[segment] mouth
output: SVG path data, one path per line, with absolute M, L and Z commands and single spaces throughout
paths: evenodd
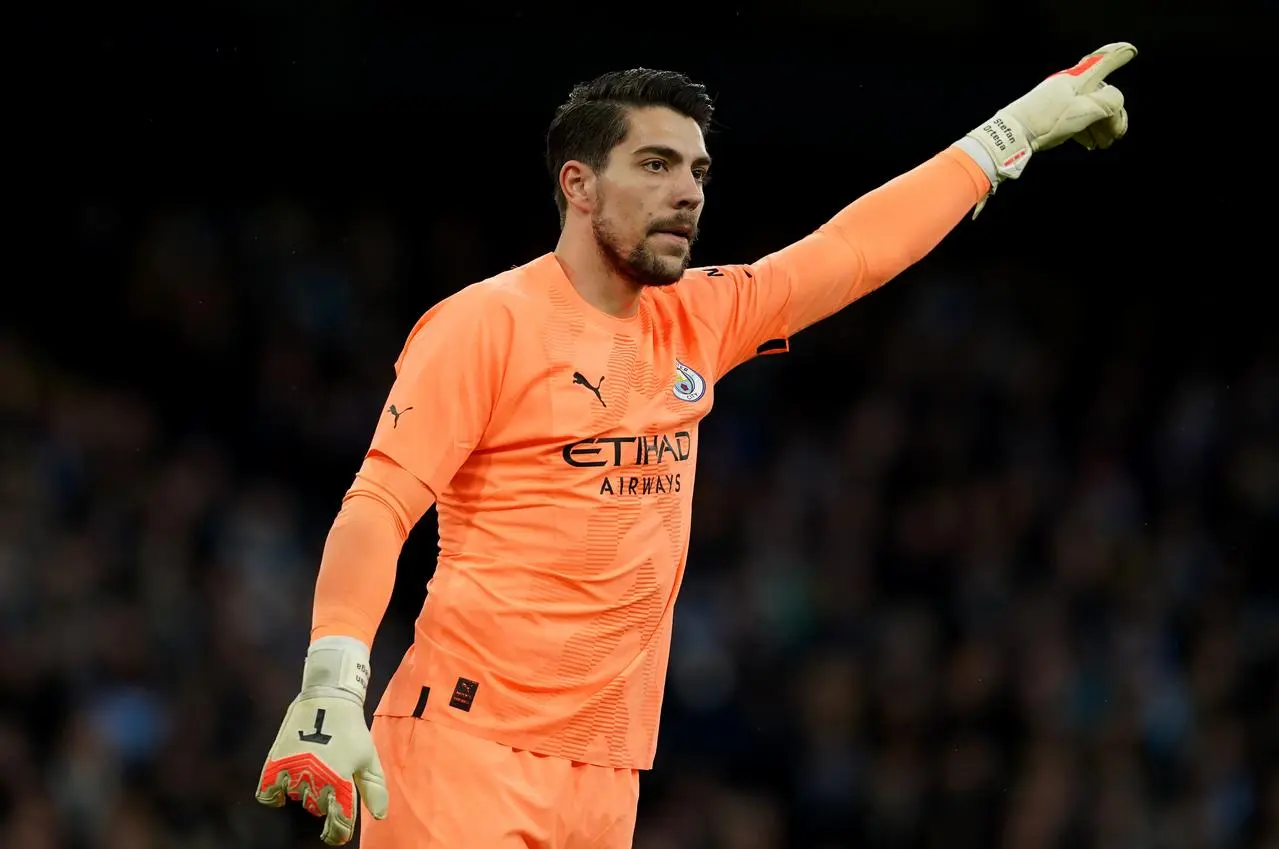
M 690 241 L 693 231 L 692 227 L 688 225 L 674 225 L 660 228 L 654 231 L 654 235 L 663 236 L 670 238 L 679 240 L 686 244 Z

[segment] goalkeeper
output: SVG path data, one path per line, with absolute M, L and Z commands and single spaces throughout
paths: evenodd
M 454 294 L 425 313 L 408 337 L 368 452 L 328 536 L 316 585 L 312 632 L 299 693 L 287 710 L 258 781 L 257 799 L 274 807 L 294 798 L 323 820 L 322 840 L 338 846 L 355 836 L 358 808 L 364 849 L 630 847 L 634 831 L 640 772 L 653 766 L 674 606 L 686 562 L 700 421 L 711 409 L 716 381 L 753 357 L 787 350 L 790 337 L 887 282 L 934 248 L 971 210 L 975 215 L 1004 181 L 1018 178 L 1036 154 L 1073 139 L 1090 148 L 1106 148 L 1127 131 L 1124 98 L 1105 78 L 1136 55 L 1133 46 L 1118 42 L 1050 77 L 932 159 L 851 203 L 813 234 L 752 264 L 689 269 L 711 164 L 703 139 L 713 108 L 703 87 L 676 73 L 640 69 L 606 75 L 575 88 L 550 124 L 546 154 L 562 225 L 555 251 Z M 367 727 L 364 706 L 373 640 L 390 597 L 402 543 L 432 504 L 438 507 L 441 551 L 413 639 Z

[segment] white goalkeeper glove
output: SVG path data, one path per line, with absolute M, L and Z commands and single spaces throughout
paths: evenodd
M 1055 73 L 959 141 L 957 145 L 984 166 L 991 180 L 991 191 L 974 209 L 974 219 L 1003 180 L 1018 178 L 1034 152 L 1046 150 L 1073 139 L 1090 149 L 1109 147 L 1128 130 L 1128 117 L 1120 90 L 1104 82 L 1107 76 L 1130 61 L 1138 52 L 1132 44 L 1120 42 L 1107 45 L 1083 58 L 1072 68 Z
M 384 774 L 365 719 L 364 700 L 370 671 L 368 647 L 351 637 L 322 637 L 310 645 L 304 668 L 301 693 L 291 703 L 264 766 L 255 796 L 260 803 L 273 807 L 283 806 L 289 798 L 300 802 L 313 815 L 326 817 L 321 839 L 333 847 L 347 843 L 354 834 L 360 796 L 376 819 L 385 818 L 389 799 Z

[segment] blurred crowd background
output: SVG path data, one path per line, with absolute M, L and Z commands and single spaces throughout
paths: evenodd
M 636 849 L 1275 849 L 1279 830 L 1279 339 L 1259 305 L 1270 270 L 1248 268 L 1249 218 L 1222 184 L 1186 186 L 1183 154 L 1155 141 L 1183 118 L 1159 74 L 1203 55 L 1170 26 L 1130 71 L 1134 137 L 1106 155 L 1069 151 L 1035 166 L 929 258 L 886 288 L 793 341 L 792 354 L 747 364 L 724 381 L 703 433 L 690 564 L 679 607 L 658 766 L 644 779 Z M 166 20 L 167 42 L 86 33 L 78 43 L 95 69 L 64 121 L 98 140 L 55 172 L 23 302 L 0 314 L 0 825 L 4 845 L 32 849 L 272 849 L 318 846 L 319 824 L 297 810 L 266 811 L 251 800 L 263 757 L 299 681 L 315 575 L 326 530 L 369 440 L 406 331 L 438 297 L 552 248 L 556 218 L 538 160 L 541 129 L 571 83 L 616 65 L 666 63 L 703 76 L 722 97 L 718 160 L 698 262 L 750 261 L 815 227 L 842 204 L 938 149 L 1048 72 L 1103 41 L 1142 35 L 1106 31 L 1027 39 L 991 80 L 988 60 L 920 42 L 886 66 L 878 38 L 912 31 L 883 21 L 834 67 L 829 30 L 762 64 L 630 42 L 614 56 L 564 57 L 510 75 L 473 56 L 459 76 L 405 48 L 406 38 L 337 4 L 299 40 L 282 24 L 234 38 L 244 20 L 203 28 Z M 435 554 L 433 513 L 407 543 L 392 606 L 374 649 L 373 704 L 407 644 Z M 297 72 L 299 42 L 349 51 Z

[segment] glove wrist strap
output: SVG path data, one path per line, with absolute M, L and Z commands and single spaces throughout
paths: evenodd
M 363 705 L 370 675 L 369 648 L 355 638 L 339 636 L 319 638 L 310 645 L 304 667 L 302 689 L 303 693 L 319 688 L 336 688 L 356 697 Z
M 977 217 L 1003 180 L 1018 178 L 1030 158 L 1033 151 L 1029 132 L 1005 109 L 958 141 L 955 146 L 969 155 L 984 169 L 990 181 L 990 190 L 977 204 L 972 215 L 973 219 Z
M 1030 158 L 1033 151 L 1030 134 L 1026 128 L 1006 110 L 1000 112 L 968 134 L 966 138 L 976 141 L 990 156 L 999 179 L 991 182 L 996 183 L 1001 179 L 1017 179 Z
M 980 167 L 987 177 L 991 185 L 991 193 L 995 190 L 1000 179 L 994 160 L 989 151 L 980 142 L 973 138 L 965 136 L 954 143 L 954 147 L 966 154 Z

